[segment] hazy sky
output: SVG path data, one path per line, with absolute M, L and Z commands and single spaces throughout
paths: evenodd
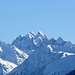
M 61 37 L 65 40 L 68 40 L 73 42 L 74 44 L 75 42 L 75 0 L 0 0 L 0 39 L 1 39 L 7 42 L 11 43 L 17 36 L 21 34 L 26 35 L 28 33 L 34 31 L 32 32 L 38 33 L 36 32 L 41 31 L 45 33 L 49 38 L 53 37 L 56 38 L 60 36 Z

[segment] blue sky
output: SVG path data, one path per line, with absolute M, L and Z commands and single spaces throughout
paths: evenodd
M 28 33 L 34 31 L 32 32 L 38 33 L 36 32 L 41 31 L 46 34 L 49 38 L 54 37 L 54 38 L 61 37 L 65 40 L 68 40 L 73 42 L 74 44 L 75 42 L 75 0 L 0 0 L 0 39 L 1 39 L 7 42 L 11 43 L 17 36 L 21 34 L 26 35 Z

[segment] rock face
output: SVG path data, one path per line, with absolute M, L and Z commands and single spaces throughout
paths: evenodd
M 9 73 L 7 74 L 10 75 L 65 75 L 69 73 L 70 72 L 75 69 L 75 60 L 74 62 L 75 58 L 75 47 L 71 42 L 67 41 L 65 41 L 60 37 L 56 40 L 53 38 L 49 40 L 46 35 L 41 32 L 38 32 L 38 34 L 31 38 L 28 39 L 33 41 L 26 41 L 30 43 L 29 44 L 28 46 L 30 46 L 23 49 L 21 50 L 24 50 L 26 53 L 25 49 L 28 49 L 30 53 L 31 53 L 32 50 L 34 52 L 31 54 L 30 55 L 29 53 L 29 58 L 26 60 L 19 66 Z M 11 44 L 15 45 L 14 43 L 17 39 Z M 25 35 L 24 37 L 26 37 Z M 20 41 L 21 43 L 21 40 Z M 31 47 L 33 48 L 30 48 Z

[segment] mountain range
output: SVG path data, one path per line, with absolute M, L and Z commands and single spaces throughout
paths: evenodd
M 31 32 L 24 36 L 25 35 L 19 35 L 11 44 L 7 43 L 3 42 L 5 41 L 0 40 L 0 75 L 75 75 L 75 45 L 73 44 L 69 41 L 65 41 L 60 37 L 59 36 L 57 40 L 53 38 L 49 39 L 45 34 L 40 31 L 36 34 L 33 32 Z

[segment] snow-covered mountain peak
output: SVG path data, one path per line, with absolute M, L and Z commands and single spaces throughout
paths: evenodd
M 34 40 L 37 41 L 38 44 L 42 43 L 47 44 L 48 44 L 49 40 L 47 36 L 43 33 L 40 31 L 39 31 L 35 37 Z
M 39 31 L 38 32 L 36 36 L 37 37 L 41 37 L 43 39 L 48 39 L 48 38 L 43 32 Z
M 36 36 L 35 32 L 28 32 L 34 36 Z
M 44 33 L 43 33 L 40 31 L 38 31 L 38 35 L 40 35 L 44 37 Z
M 26 35 L 31 39 L 35 37 L 35 33 L 34 32 L 30 32 Z

